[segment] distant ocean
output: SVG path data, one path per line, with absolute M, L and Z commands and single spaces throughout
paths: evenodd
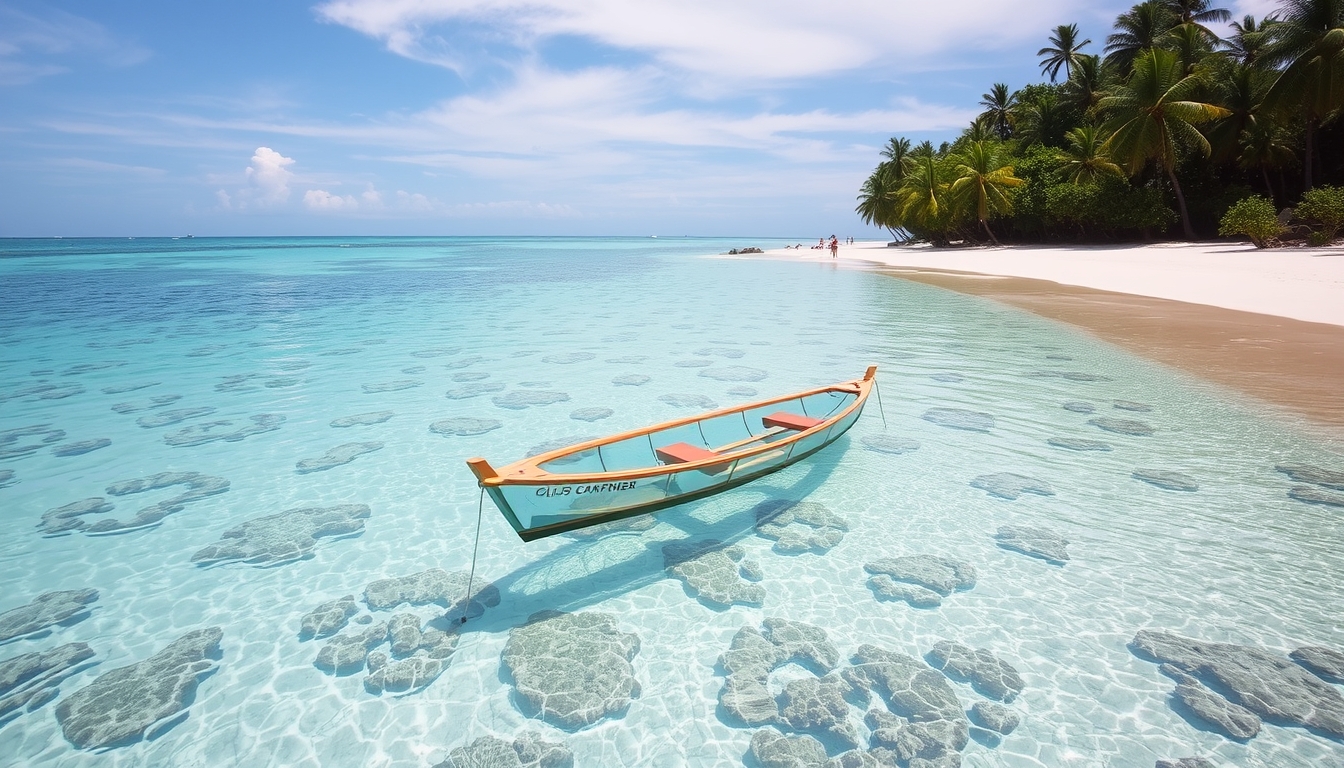
M 939 723 L 930 753 L 959 753 L 964 766 L 1152 766 L 1156 760 L 1198 754 L 1232 765 L 1344 765 L 1344 742 L 1326 729 L 1270 718 L 1253 738 L 1231 739 L 1171 697 L 1177 683 L 1136 637 L 1142 630 L 1238 646 L 1232 657 L 1282 660 L 1265 678 L 1289 699 L 1306 695 L 1289 653 L 1303 645 L 1343 650 L 1344 492 L 1300 467 L 1342 468 L 1344 458 L 1272 413 L 1060 325 L 976 298 L 832 265 L 700 258 L 743 246 L 782 247 L 783 239 L 479 238 L 0 240 L 0 517 L 0 764 L 33 766 L 429 766 L 503 749 L 522 760 L 543 741 L 578 766 L 758 765 L 774 734 L 809 737 L 797 750 L 874 750 L 915 721 Z M 882 396 L 844 439 L 801 464 L 739 489 L 593 535 L 566 535 L 524 545 L 486 499 L 476 573 L 481 613 L 460 628 L 443 616 L 461 608 L 481 497 L 463 460 L 482 455 L 498 465 L 550 446 L 860 375 L 877 363 Z M 864 679 L 863 661 L 881 657 L 923 691 L 922 704 Z M 962 646 L 990 667 L 932 669 Z M 723 661 L 733 644 L 752 653 L 750 664 Z M 1205 675 L 1210 696 L 1238 696 Z

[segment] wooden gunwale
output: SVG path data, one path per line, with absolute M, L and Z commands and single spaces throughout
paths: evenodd
M 829 428 L 863 406 L 872 390 L 876 366 L 871 366 L 863 378 L 810 389 L 777 397 L 691 416 L 588 441 L 541 454 L 499 468 L 495 476 L 478 479 L 482 487 L 496 487 L 508 485 L 556 485 L 577 483 L 634 480 L 694 470 L 751 457 L 784 447 Z M 858 396 L 843 410 L 815 426 L 780 440 L 691 462 L 614 471 L 566 474 L 554 473 L 541 469 L 538 465 L 574 453 L 680 426 L 830 391 L 839 391 Z
M 831 445 L 840 436 L 834 436 L 825 442 L 797 456 L 792 456 L 783 464 L 734 478 L 725 484 L 710 486 L 700 490 L 651 503 L 528 529 L 516 527 L 516 519 L 511 511 L 504 513 L 522 541 L 528 542 L 562 533 L 651 513 L 705 498 L 736 488 L 806 459 Z

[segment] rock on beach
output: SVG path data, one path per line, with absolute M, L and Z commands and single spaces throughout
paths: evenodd
M 1017 500 L 1024 492 L 1043 496 L 1054 496 L 1053 487 L 1046 481 L 1031 477 L 1007 472 L 1002 472 L 978 476 L 970 482 L 971 486 L 985 491 L 994 496 L 1008 500 Z
M 87 686 L 67 696 L 56 709 L 56 717 L 67 740 L 80 750 L 113 747 L 139 739 L 154 726 L 168 723 L 185 708 L 194 695 L 201 677 L 215 668 L 223 632 L 219 626 L 186 633 L 144 661 L 102 673 Z
M 207 565 L 228 562 L 241 562 L 259 566 L 279 565 L 311 557 L 322 538 L 354 536 L 364 531 L 364 522 L 370 515 L 370 507 L 362 504 L 346 504 L 323 508 L 319 507 L 298 508 L 272 515 L 252 519 L 221 534 L 220 541 L 200 550 L 191 558 L 192 562 Z
M 1041 559 L 1056 565 L 1062 565 L 1070 559 L 1067 552 L 1068 540 L 1048 529 L 1028 526 L 1001 526 L 995 535 L 999 546 Z
M 765 590 L 755 582 L 762 578 L 759 566 L 752 560 L 745 559 L 745 551 L 739 546 L 725 546 L 717 540 L 710 539 L 697 542 L 675 541 L 662 546 L 665 568 L 669 574 L 683 581 L 690 592 L 713 607 L 725 607 L 735 604 L 761 606 L 765 597 Z
M 926 411 L 921 418 L 927 421 L 945 427 L 969 431 L 987 432 L 995 426 L 995 419 L 991 414 L 955 408 L 933 408 Z
M 1221 712 L 1220 716 L 1242 733 L 1249 731 L 1252 725 L 1239 710 L 1219 703 L 1212 697 L 1221 697 L 1260 718 L 1271 722 L 1293 724 L 1327 733 L 1337 739 L 1344 739 L 1344 698 L 1337 689 L 1292 660 L 1256 647 L 1203 641 L 1162 631 L 1144 630 L 1136 634 L 1131 644 L 1133 651 L 1163 663 L 1163 671 L 1172 670 L 1180 685 L 1187 686 L 1181 699 L 1187 703 L 1196 693 L 1183 675 L 1202 684 L 1208 689 L 1197 693 L 1203 701 L 1200 711 L 1211 715 Z
M 976 569 L 969 562 L 931 555 L 914 555 L 879 560 L 865 564 L 864 569 L 871 574 L 885 574 L 896 580 L 916 584 L 945 597 L 954 591 L 971 589 L 975 585 L 977 576 Z
M 1108 417 L 1098 417 L 1089 420 L 1088 423 L 1108 432 L 1132 436 L 1151 436 L 1154 432 L 1153 427 L 1145 422 L 1132 419 L 1124 419 Z
M 0 643 L 17 638 L 41 632 L 52 626 L 75 619 L 80 620 L 87 617 L 90 611 L 90 605 L 98 599 L 99 593 L 95 588 L 44 592 L 27 604 L 0 614 Z
M 942 641 L 934 645 L 926 656 L 931 666 L 942 671 L 957 680 L 969 680 L 977 691 L 989 698 L 1007 702 L 1011 701 L 1026 687 L 1016 669 L 987 649 L 975 649 L 950 641 Z
M 493 419 L 485 419 L 469 417 L 454 417 L 433 422 L 429 428 L 431 432 L 445 436 L 474 436 L 483 434 L 503 426 L 501 421 Z
M 641 692 L 631 662 L 640 649 L 638 635 L 619 631 L 616 616 L 597 612 L 567 613 L 548 610 L 531 615 L 526 624 L 511 629 L 502 657 L 527 716 L 535 716 L 567 730 L 581 729 L 625 710 Z
M 303 474 L 327 470 L 350 463 L 361 456 L 381 450 L 384 446 L 383 442 L 379 441 L 347 443 L 331 448 L 322 457 L 303 459 L 296 463 L 296 471 Z
M 561 743 L 544 741 L 540 735 L 528 733 L 511 742 L 491 736 L 480 737 L 467 745 L 453 749 L 445 760 L 433 768 L 574 768 L 573 753 Z
M 69 643 L 50 650 L 31 652 L 0 661 L 0 725 L 4 724 L 25 710 L 30 712 L 56 698 L 62 681 L 80 670 L 84 663 L 96 655 L 86 643 Z
M 330 422 L 330 426 L 334 428 L 347 428 L 355 426 L 368 426 L 383 423 L 393 418 L 395 412 L 388 410 L 364 413 L 335 419 Z
M 1135 469 L 1132 474 L 1133 478 L 1166 490 L 1188 492 L 1194 492 L 1199 490 L 1199 485 L 1195 479 L 1187 475 L 1175 471 L 1155 469 Z

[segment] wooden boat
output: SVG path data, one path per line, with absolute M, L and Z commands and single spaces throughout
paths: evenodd
M 859 417 L 875 382 L 876 366 L 869 367 L 862 378 L 660 424 L 551 451 L 495 469 L 482 457 L 466 461 L 482 487 L 524 541 L 650 512 L 715 494 L 765 476 L 821 450 L 846 432 Z

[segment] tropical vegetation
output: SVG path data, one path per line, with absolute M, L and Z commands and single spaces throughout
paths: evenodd
M 1323 244 L 1344 233 L 1344 0 L 1281 0 L 1271 14 L 1236 19 L 1212 0 L 1145 0 L 1120 15 L 1098 48 L 1077 24 L 1061 24 L 1046 34 L 1048 44 L 1037 52 L 1043 81 L 1015 88 L 994 82 L 980 100 L 980 115 L 953 140 L 936 147 L 895 136 L 882 151 L 882 159 L 862 186 L 856 210 L 865 222 L 888 229 L 898 241 L 926 241 L 934 244 L 1116 240 L 1243 235 L 1263 246 L 1296 239 Z

